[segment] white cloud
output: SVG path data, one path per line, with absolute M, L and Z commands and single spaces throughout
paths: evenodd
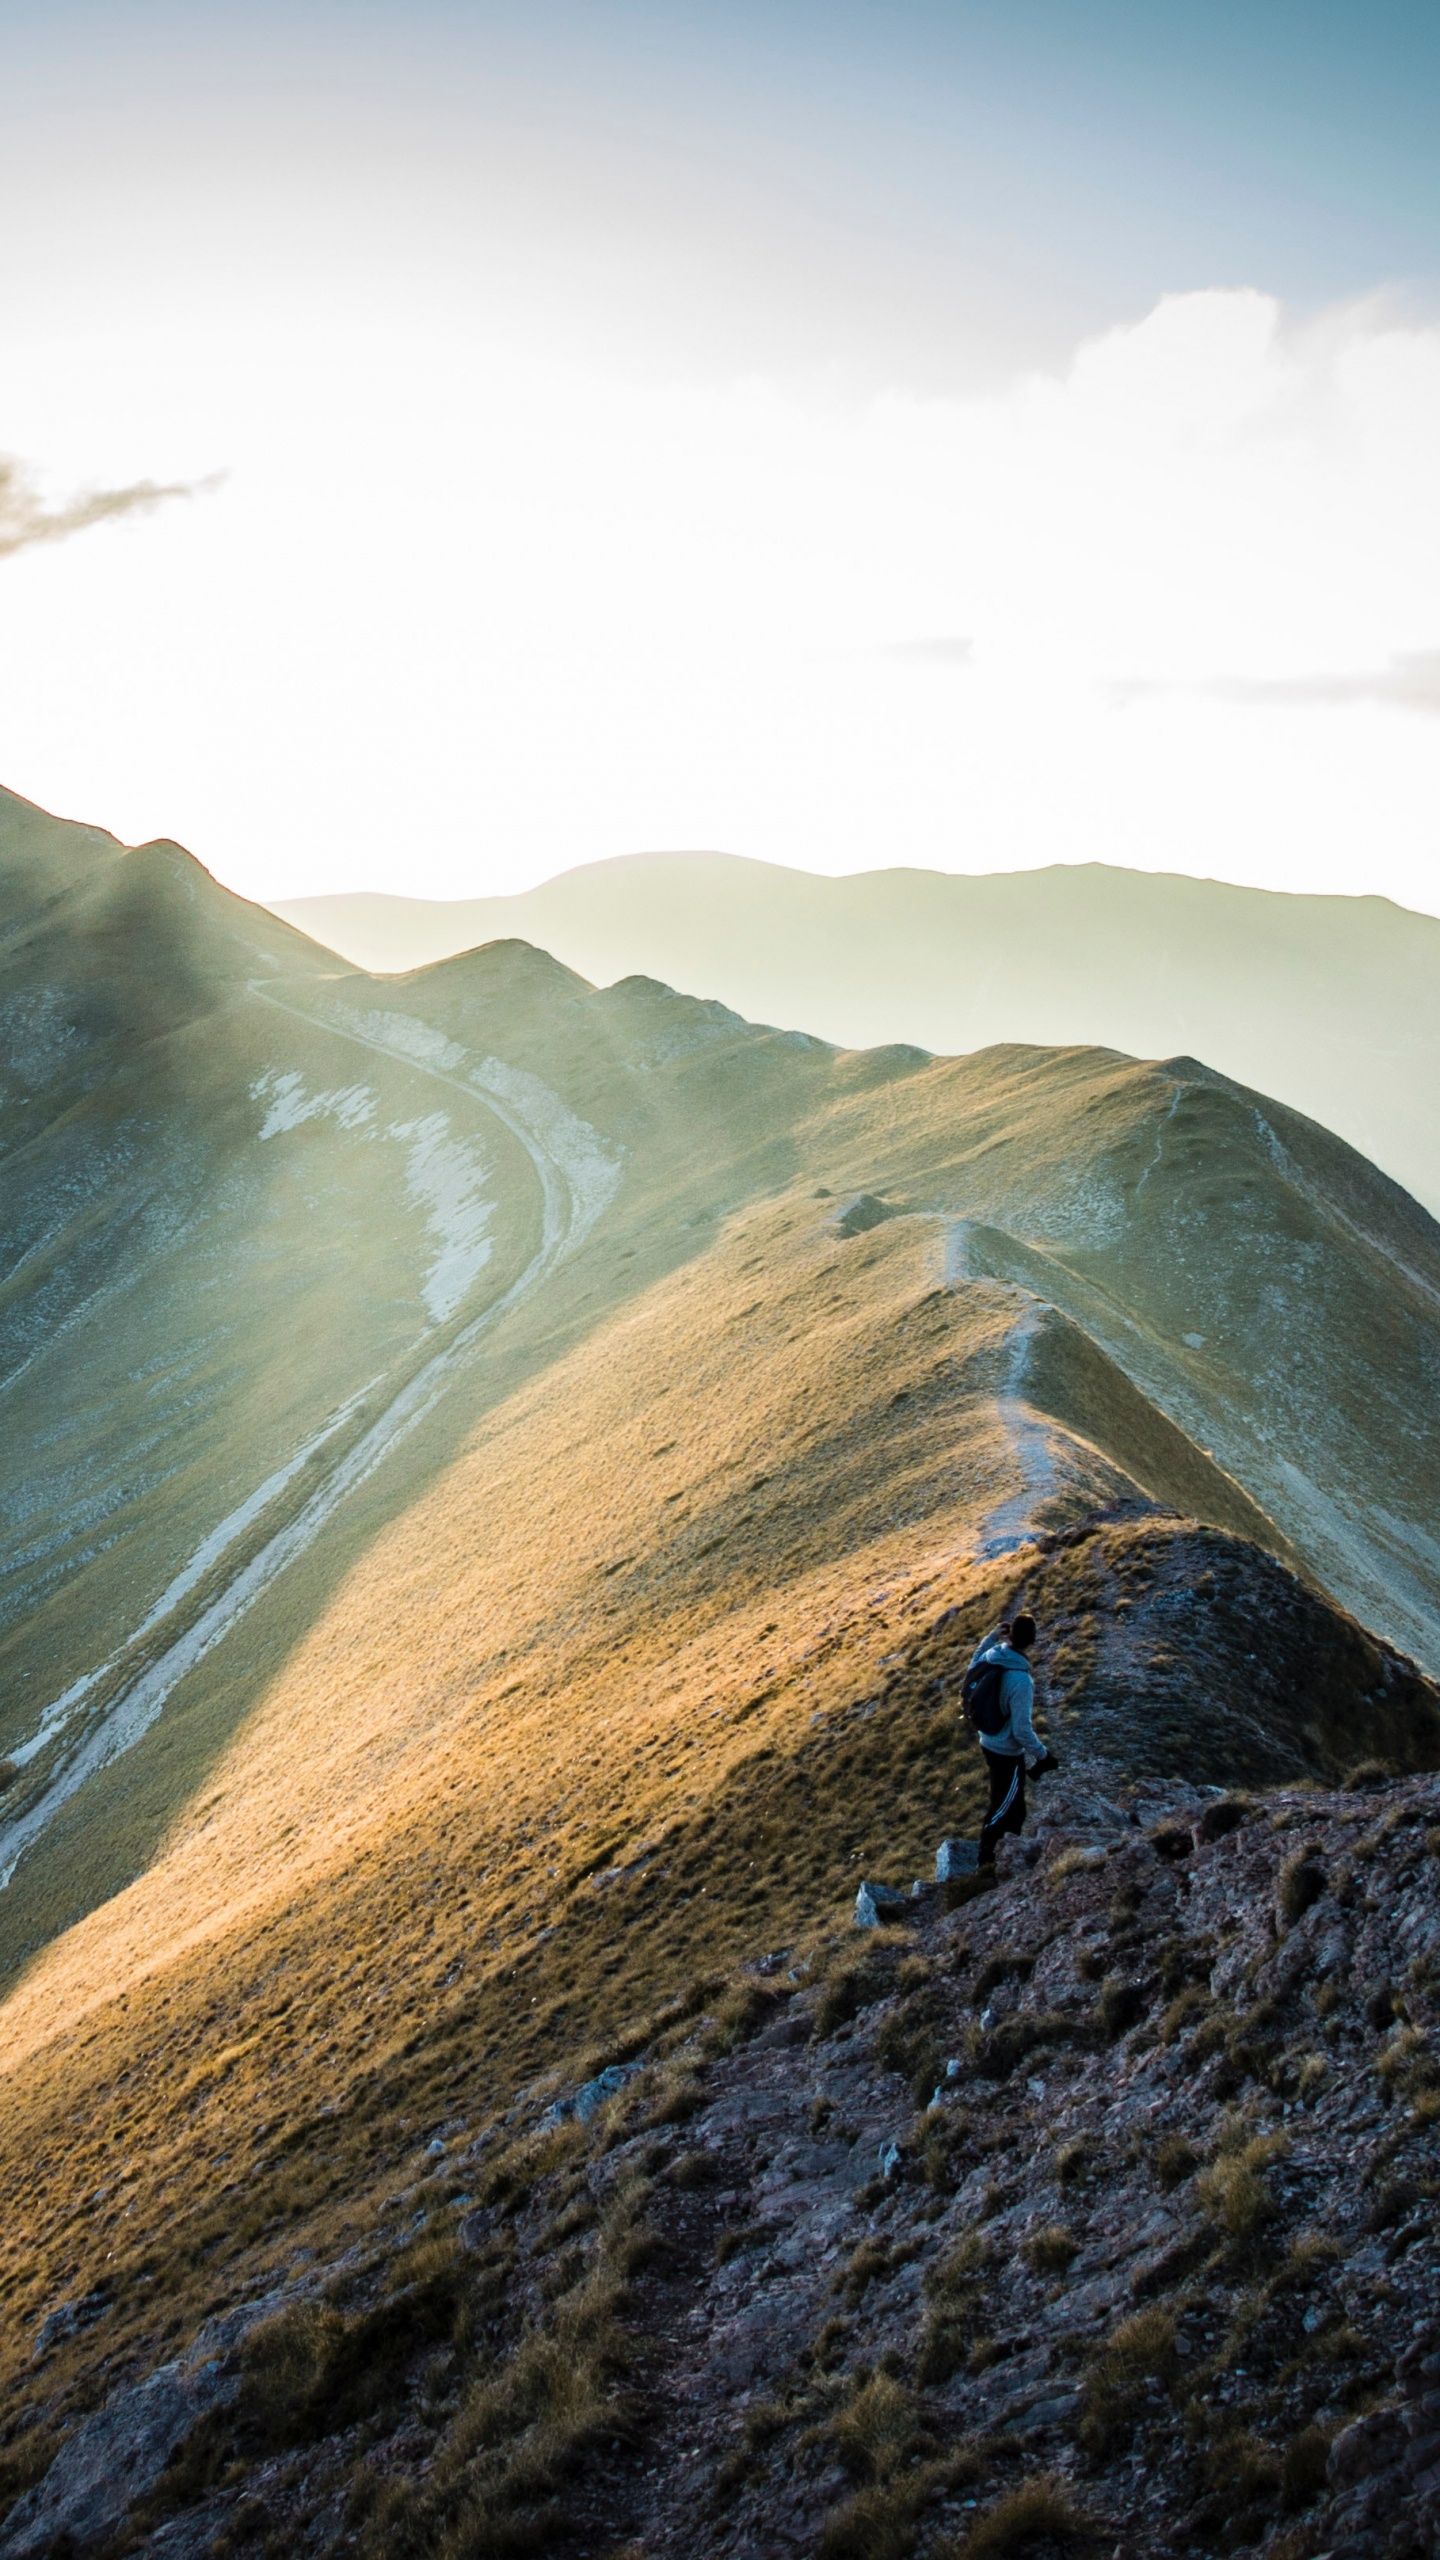
M 118 488 L 89 489 L 57 503 L 47 502 L 24 465 L 0 455 L 0 559 L 36 545 L 63 540 L 103 522 L 138 513 L 148 513 L 169 499 L 192 496 L 219 484 L 215 481 L 164 486 L 145 481 Z
M 88 383 L 103 365 L 112 448 L 84 466 L 122 475 L 140 450 L 180 478 L 219 449 L 236 467 L 214 508 L 162 517 L 141 544 L 16 561 L 0 594 L 0 774 L 14 786 L 135 835 L 177 832 L 240 887 L 274 893 L 365 884 L 442 895 L 515 885 L 567 864 L 643 846 L 712 845 L 833 870 L 904 861 L 967 869 L 1097 857 L 1302 887 L 1372 887 L 1440 910 L 1440 728 L 1412 715 L 1440 640 L 1440 330 L 1364 305 L 1298 330 L 1259 292 L 1179 296 L 1083 345 L 1068 369 L 969 397 L 824 398 L 764 381 L 679 385 L 618 375 L 477 308 L 376 306 L 366 321 L 282 309 L 168 351 L 157 336 L 36 346 L 23 369 L 25 442 L 74 431 Z

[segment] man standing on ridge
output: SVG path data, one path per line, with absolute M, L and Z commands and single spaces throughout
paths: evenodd
M 1033 1725 L 1034 1685 L 1028 1657 L 1038 1635 L 1034 1616 L 1021 1612 L 986 1638 L 977 1649 L 965 1677 L 965 1702 L 987 1760 L 990 1786 L 989 1810 L 979 1838 L 978 1866 L 983 1870 L 994 1868 L 997 1841 L 1004 1832 L 1020 1833 L 1026 1817 L 1025 1778 L 1056 1765 Z

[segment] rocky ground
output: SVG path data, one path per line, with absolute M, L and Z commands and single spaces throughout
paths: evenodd
M 234 2307 L 83 2422 L 7 2519 L 0 2554 L 292 2552 L 621 2555 L 815 2553 L 825 2560 L 1084 2548 L 1130 2556 L 1251 2548 L 1289 2560 L 1440 2553 L 1440 2033 L 1440 1778 L 1364 1777 L 1335 1792 L 1304 1785 L 1246 1798 L 1157 1783 L 1126 1790 L 1101 1763 L 1049 1784 L 993 1889 L 927 1888 L 903 1924 L 763 1953 L 740 1979 L 699 1985 L 624 2051 L 594 2054 L 591 2082 L 534 2088 L 501 2124 L 436 2126 L 378 2226 L 333 2267 L 296 2265 L 280 2292 Z

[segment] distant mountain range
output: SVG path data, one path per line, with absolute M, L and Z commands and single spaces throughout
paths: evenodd
M 969 878 L 900 868 L 831 879 L 716 853 L 628 857 L 575 869 L 519 896 L 442 902 L 367 894 L 281 901 L 275 911 L 371 972 L 404 971 L 501 936 L 535 941 L 597 984 L 637 972 L 731 1005 L 751 1020 L 802 1026 L 846 1047 L 905 1041 L 948 1055 L 1003 1041 L 1102 1045 L 1143 1057 L 1187 1053 L 1329 1125 L 1440 1214 L 1440 922 L 1376 898 L 1294 896 L 1092 864 Z

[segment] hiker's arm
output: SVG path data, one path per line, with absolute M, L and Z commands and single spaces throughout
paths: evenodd
M 1027 1763 L 1032 1769 L 1047 1756 L 1046 1748 L 1036 1733 L 1033 1722 L 1033 1681 L 1029 1673 L 1006 1673 L 1006 1703 L 1010 1710 L 1012 1735 L 1024 1753 Z

